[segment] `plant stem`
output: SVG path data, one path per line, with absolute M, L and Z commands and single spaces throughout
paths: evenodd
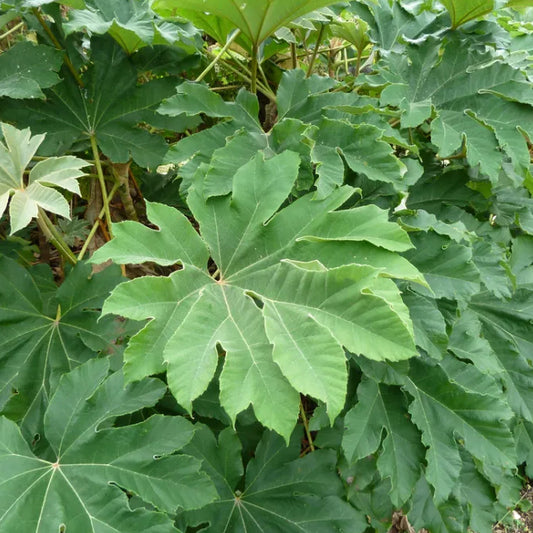
M 325 26 L 324 24 L 321 24 L 317 38 L 317 39 L 310 62 L 308 67 L 307 76 L 305 77 L 310 77 L 313 71 L 315 61 L 318 54 L 319 48 L 323 38 Z
M 20 22 L 4 33 L 5 34 L 0 35 L 0 40 L 2 40 L 18 30 L 19 29 L 24 26 L 24 22 Z
M 63 50 L 63 48 L 53 33 L 44 19 L 38 8 L 33 8 L 32 11 L 36 17 L 46 33 L 51 40 L 55 47 L 59 50 Z M 84 84 L 66 52 L 64 52 L 64 61 L 68 68 L 71 72 L 75 79 L 78 85 L 83 88 Z
M 358 50 L 357 55 L 357 60 L 355 68 L 355 72 L 354 76 L 356 77 L 358 76 L 360 72 L 362 55 L 363 51 L 362 50 Z
M 295 69 L 297 68 L 297 60 L 296 45 L 295 43 L 291 43 L 290 46 L 291 56 L 291 60 L 292 68 Z
M 251 82 L 251 78 L 247 76 L 236 68 L 231 65 L 228 61 L 224 60 L 225 67 L 232 72 L 247 82 Z M 270 89 L 266 88 L 263 84 L 256 80 L 257 82 L 257 86 L 258 90 L 266 96 L 273 101 L 276 101 L 276 97 L 274 93 Z
M 105 215 L 110 234 L 112 235 L 111 224 L 112 222 L 109 207 L 109 201 L 105 181 L 98 149 L 95 136 L 93 133 L 90 138 L 93 155 L 94 158 L 101 189 L 103 204 L 104 202 Z
M 257 92 L 257 82 L 258 60 L 258 45 L 254 43 L 252 48 L 251 67 L 251 92 L 256 95 Z
M 106 210 L 104 205 L 101 210 L 91 229 L 91 230 L 80 252 L 79 252 L 77 260 L 81 261 L 87 251 L 88 247 L 94 236 L 99 226 L 100 220 L 104 215 Z M 113 198 L 114 195 L 119 187 L 119 183 L 115 183 L 108 196 L 109 200 Z
M 200 82 L 214 67 L 223 56 L 225 52 L 226 52 L 233 42 L 240 34 L 240 30 L 236 30 L 216 56 L 202 72 L 195 80 L 195 82 Z
M 67 261 L 74 265 L 78 262 L 75 256 L 63 239 L 43 209 L 39 206 L 38 211 L 37 222 L 39 227 L 47 239 L 59 252 Z
M 307 417 L 301 398 L 300 399 L 300 413 L 304 427 L 307 438 L 311 451 L 315 451 L 315 448 L 312 436 L 309 427 L 309 425 Z

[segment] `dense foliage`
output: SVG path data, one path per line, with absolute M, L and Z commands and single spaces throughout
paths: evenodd
M 519 501 L 523 475 L 533 475 L 533 57 L 533 12 L 531 0 L 361 0 L 355 1 L 211 0 L 0 0 L 0 532 L 257 532 L 310 533 L 387 531 L 393 522 L 435 533 L 487 532 Z

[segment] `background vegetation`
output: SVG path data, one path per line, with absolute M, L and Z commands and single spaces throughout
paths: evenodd
M 530 0 L 365 0 L 337 3 L 325 0 L 74 0 L 6 0 L 0 8 L 0 532 L 301 532 L 312 533 L 381 531 L 486 532 L 510 515 L 533 461 L 533 177 L 531 172 L 533 128 L 533 14 Z

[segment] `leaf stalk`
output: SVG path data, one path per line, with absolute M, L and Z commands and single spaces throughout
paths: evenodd
M 76 257 L 65 242 L 43 209 L 39 206 L 38 211 L 37 222 L 39 227 L 47 239 L 70 264 L 75 265 L 78 261 Z
M 98 148 L 95 134 L 92 134 L 90 138 L 91 146 L 92 150 L 98 177 L 101 189 L 103 202 L 104 204 L 106 221 L 109 229 L 109 232 L 112 236 L 111 224 L 112 222 L 109 207 L 109 201 L 103 171 Z

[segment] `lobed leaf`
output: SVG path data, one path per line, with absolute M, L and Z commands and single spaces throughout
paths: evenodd
M 171 258 L 182 261 L 184 267 L 166 279 L 138 279 L 116 288 L 103 310 L 137 319 L 154 319 L 132 339 L 125 353 L 127 378 L 134 379 L 166 369 L 170 388 L 181 405 L 190 411 L 193 400 L 206 391 L 222 356 L 225 363 L 220 378 L 220 401 L 232 420 L 251 403 L 259 420 L 288 438 L 297 419 L 299 391 L 326 402 L 332 422 L 343 407 L 347 381 L 346 360 L 341 346 L 375 359 L 401 360 L 415 355 L 412 328 L 408 313 L 393 282 L 382 276 L 393 275 L 394 268 L 372 266 L 354 264 L 354 255 L 341 255 L 345 244 L 361 242 L 366 246 L 403 251 L 411 246 L 406 234 L 396 225 L 387 221 L 386 212 L 370 206 L 336 211 L 354 192 L 345 186 L 323 200 L 309 194 L 279 210 L 293 187 L 298 171 L 299 157 L 288 151 L 266 160 L 259 154 L 235 173 L 231 196 L 204 197 L 201 182 L 190 191 L 188 201 L 218 272 L 214 279 L 207 274 L 203 244 L 196 256 L 199 238 L 185 240 L 162 258 L 158 236 L 173 232 L 174 218 L 166 207 L 150 206 L 150 214 L 158 216 L 159 233 L 143 229 L 137 235 L 143 252 L 136 257 L 169 263 Z M 131 237 L 118 226 L 117 239 L 101 249 L 93 260 L 124 259 L 124 250 L 131 246 Z M 317 261 L 326 242 L 341 265 L 329 269 Z M 408 270 L 400 263 L 395 271 Z M 301 261 L 302 249 L 309 255 Z

